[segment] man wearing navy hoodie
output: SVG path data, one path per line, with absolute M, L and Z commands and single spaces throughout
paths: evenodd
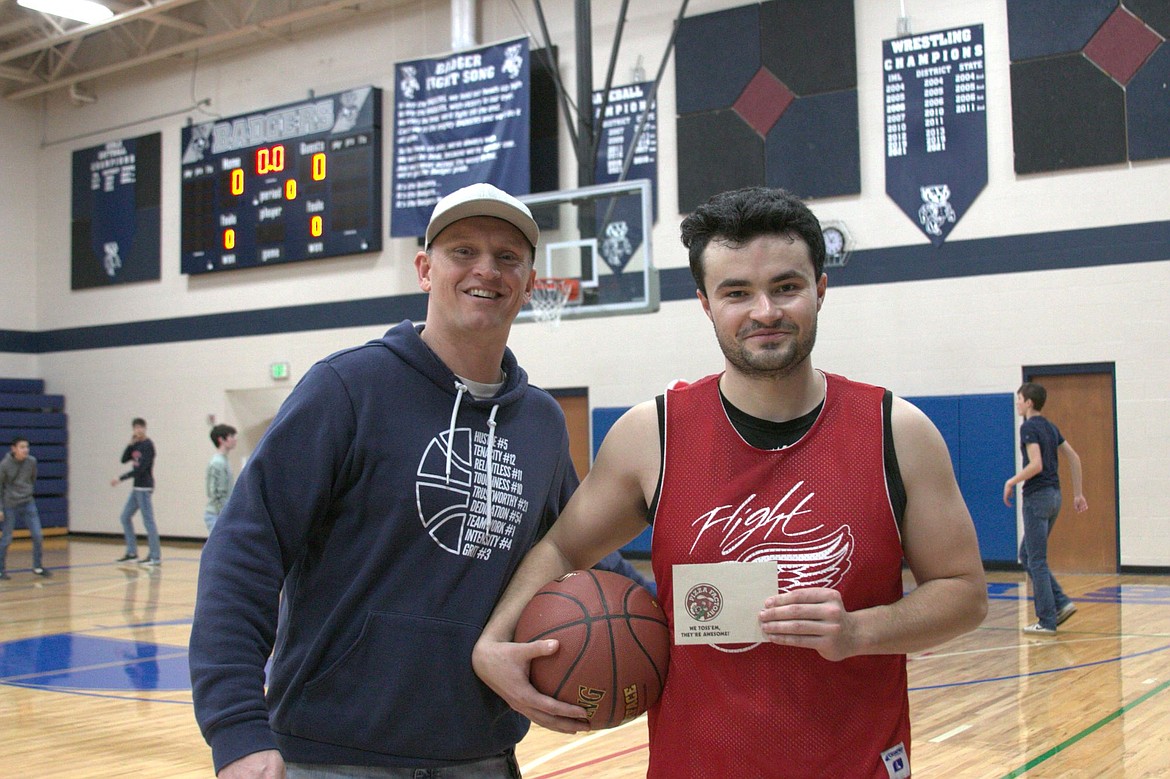
M 454 192 L 437 203 L 415 262 L 420 288 L 429 295 L 425 327 L 404 321 L 375 341 L 335 353 L 312 366 L 283 405 L 241 475 L 203 552 L 190 650 L 195 712 L 220 777 L 519 777 L 514 748 L 529 724 L 477 678 L 470 664 L 471 649 L 521 558 L 559 513 L 576 484 L 562 412 L 553 397 L 531 385 L 506 344 L 513 321 L 532 293 L 538 228 L 526 206 L 491 185 L 477 184 Z

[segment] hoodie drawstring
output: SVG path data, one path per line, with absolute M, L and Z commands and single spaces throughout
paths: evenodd
M 456 420 L 462 397 L 468 389 L 462 382 L 456 381 L 455 386 L 457 390 L 457 394 L 452 411 L 449 424 L 446 465 L 446 483 L 450 484 L 450 478 L 453 456 L 455 429 Z
M 490 532 L 493 510 L 494 456 L 495 432 L 497 423 L 495 417 L 499 408 L 498 404 L 493 406 L 487 422 L 489 430 L 487 453 L 487 485 L 486 498 L 488 526 L 486 530 Z
M 486 477 L 487 482 L 486 491 L 486 507 L 487 531 L 490 532 L 493 510 L 494 455 L 496 420 L 499 404 L 492 406 L 487 423 L 489 430 L 488 435 Z M 446 464 L 446 481 L 449 485 L 453 458 L 456 419 L 463 395 L 468 391 L 468 386 L 456 380 L 455 385 L 457 392 L 449 423 Z

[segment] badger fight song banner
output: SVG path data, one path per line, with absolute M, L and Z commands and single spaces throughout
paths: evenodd
M 475 182 L 488 182 L 518 197 L 530 191 L 530 56 L 526 38 L 433 58 L 395 64 L 394 156 L 391 201 L 391 237 L 423 236 L 433 205 L 446 194 Z

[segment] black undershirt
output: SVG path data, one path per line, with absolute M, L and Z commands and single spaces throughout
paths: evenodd
M 824 406 L 824 400 L 808 413 L 792 420 L 776 422 L 755 417 L 744 412 L 729 402 L 720 390 L 721 401 L 732 425 L 745 442 L 760 450 L 777 450 L 790 446 L 800 440 L 812 428 Z M 896 522 L 901 527 L 907 502 L 907 498 L 896 455 L 891 430 L 892 393 L 886 389 L 883 398 L 883 446 L 887 486 Z M 659 394 L 656 398 L 659 423 L 660 449 L 665 461 L 665 397 Z M 659 481 L 647 516 L 651 521 L 655 513 L 661 488 L 662 465 L 661 463 Z
M 770 450 L 782 449 L 797 442 L 810 430 L 820 413 L 824 404 L 823 400 L 810 412 L 794 419 L 781 422 L 772 421 L 752 416 L 734 406 L 725 396 L 720 388 L 720 399 L 731 423 L 745 442 L 757 449 Z

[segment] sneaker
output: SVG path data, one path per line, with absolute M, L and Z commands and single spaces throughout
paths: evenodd
M 1055 636 L 1058 631 L 1044 627 L 1038 622 L 1021 629 L 1025 634 L 1049 636 Z
M 145 558 L 139 561 L 141 565 L 148 567 L 156 567 L 161 565 L 161 560 L 157 559 L 149 558 Z
M 137 552 L 133 553 L 128 552 L 121 557 L 116 559 L 116 562 L 120 562 L 133 561 L 137 559 L 136 553 Z
M 32 571 L 35 575 L 43 577 L 51 577 L 52 573 L 48 570 L 44 568 L 33 568 Z
M 1056 625 L 1058 626 L 1062 624 L 1077 612 L 1077 606 L 1071 601 L 1057 612 L 1056 619 Z

